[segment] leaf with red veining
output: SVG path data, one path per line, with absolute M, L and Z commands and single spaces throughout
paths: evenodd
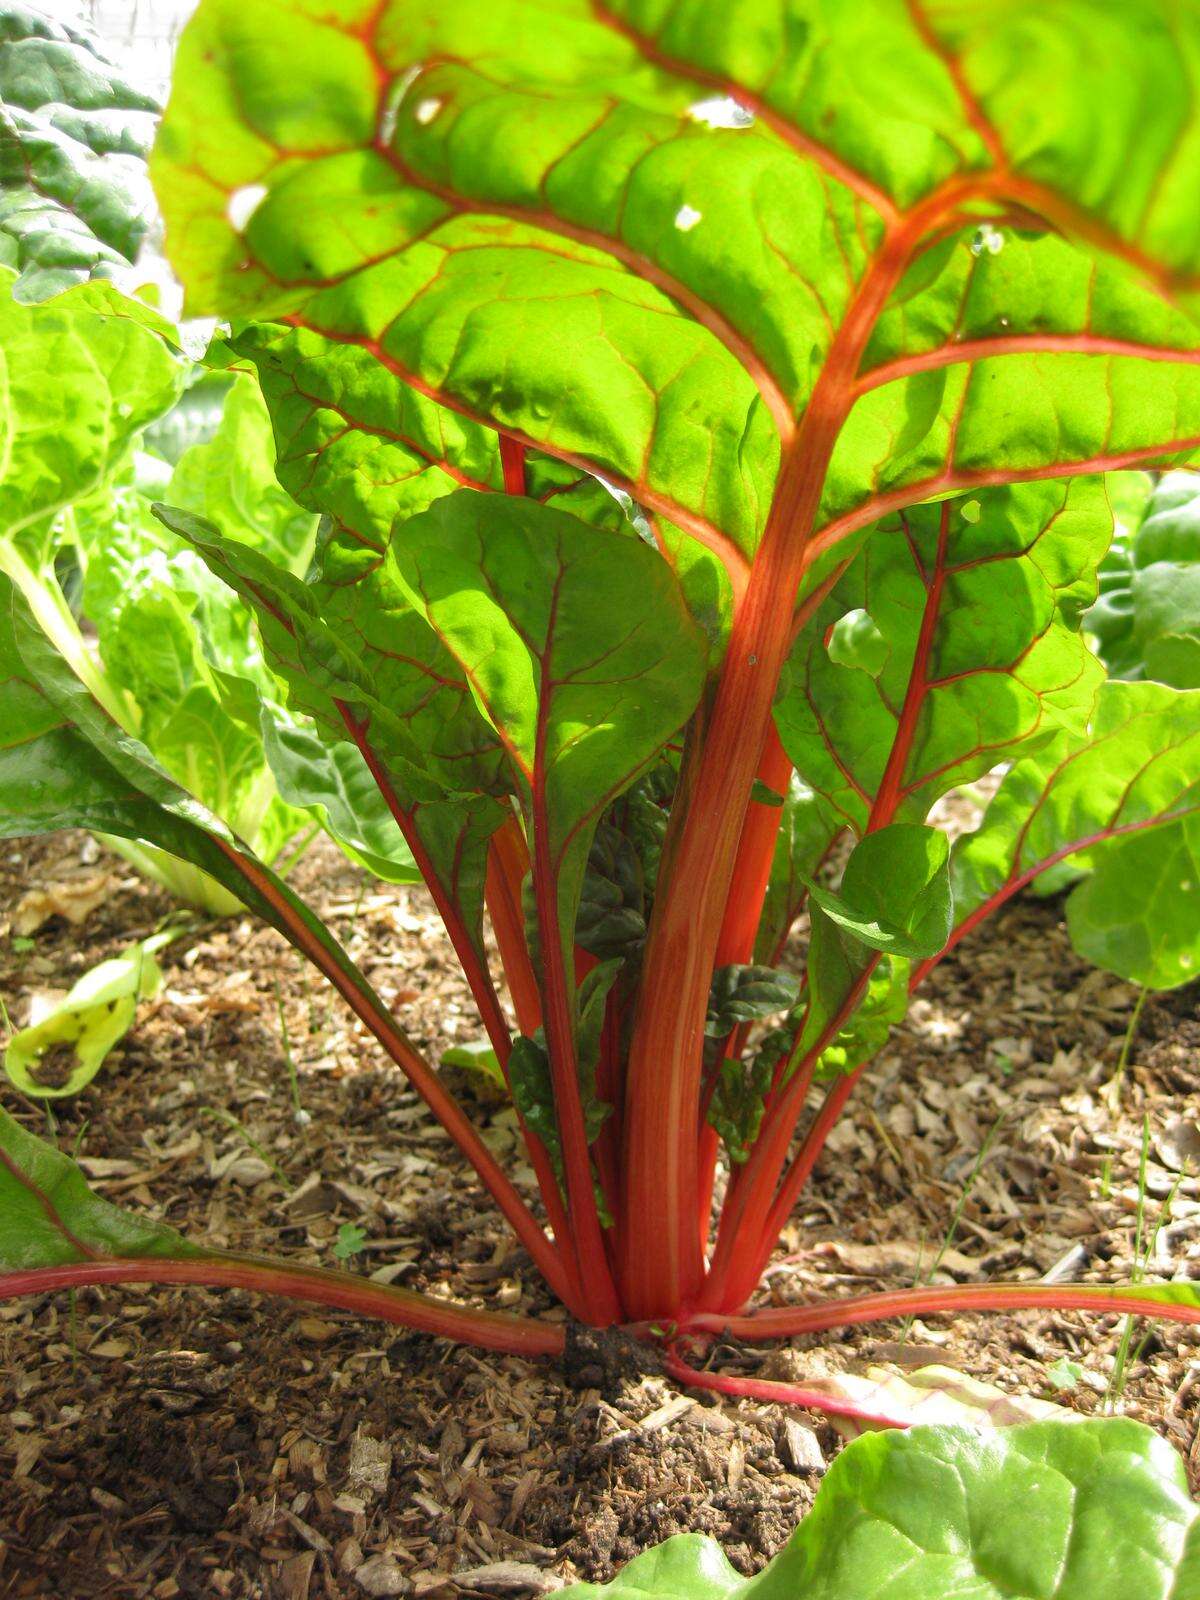
M 308 462 L 310 503 L 360 536 L 459 484 L 499 485 L 494 429 L 579 471 L 595 471 L 712 551 L 737 592 L 767 524 L 780 461 L 821 382 L 846 418 L 816 522 L 817 551 L 891 509 L 950 489 L 1134 461 L 1176 461 L 1200 449 L 1199 230 L 1191 200 L 1197 136 L 1186 72 L 1200 51 L 1197 21 L 1163 2 L 1130 12 L 1084 0 L 1062 12 L 1020 3 L 963 10 L 939 0 L 864 10 L 807 3 L 659 4 L 457 0 L 433 10 L 352 0 L 338 9 L 205 0 L 181 42 L 177 80 L 154 161 L 172 255 L 194 307 L 278 324 L 257 340 L 260 364 L 277 363 L 274 408 L 298 476 Z M 286 86 L 274 66 L 281 28 L 289 38 Z
M 882 523 L 814 615 L 795 645 L 774 714 L 786 750 L 838 823 L 861 832 L 872 815 L 923 820 L 938 797 L 1065 726 L 1083 731 L 1102 673 L 1078 631 L 1079 614 L 1095 591 L 1095 571 L 1108 542 L 1113 519 L 1100 481 L 1085 479 L 991 489 L 938 506 L 918 507 Z M 876 654 L 855 653 L 849 634 L 871 624 Z

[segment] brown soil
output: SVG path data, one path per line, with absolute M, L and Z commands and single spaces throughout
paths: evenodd
M 0 1597 L 342 1597 L 449 1590 L 513 1595 L 546 1591 L 576 1577 L 603 1578 L 640 1549 L 682 1529 L 716 1535 L 741 1571 L 755 1571 L 780 1545 L 811 1502 L 821 1470 L 811 1452 L 828 1462 L 838 1438 L 818 1417 L 679 1393 L 647 1363 L 610 1367 L 582 1347 L 560 1370 L 237 1293 L 125 1289 L 0 1305 Z M 1061 905 L 1025 899 L 942 966 L 834 1136 L 765 1286 L 774 1301 L 908 1284 L 931 1268 L 958 1206 L 962 1217 L 939 1270 L 960 1281 L 1046 1271 L 1066 1258 L 1072 1276 L 1121 1277 L 1132 1269 L 1142 1118 L 1152 1130 L 1147 1187 L 1150 1232 L 1173 1190 L 1171 1217 L 1154 1233 L 1151 1276 L 1200 1275 L 1200 1126 L 1197 989 L 1147 1002 L 1118 1106 L 1106 1094 L 1136 995 L 1074 959 L 1061 925 Z M 398 1075 L 277 936 L 246 919 L 197 927 L 162 952 L 167 985 L 88 1091 L 55 1107 L 59 1143 L 77 1151 L 100 1193 L 168 1220 L 200 1241 L 329 1262 L 363 1235 L 355 1267 L 476 1303 L 555 1316 L 526 1257 Z M 879 1327 L 796 1343 L 795 1353 L 714 1349 L 714 1366 L 763 1374 L 948 1364 L 1011 1391 L 1096 1411 L 1111 1383 L 1120 1321 L 1041 1312 Z M 37 989 L 65 989 L 84 969 L 152 930 L 171 905 L 79 834 L 9 844 L 0 850 L 0 993 L 19 1027 Z M 475 1034 L 469 998 L 424 895 L 378 888 L 322 844 L 302 862 L 295 881 L 336 929 L 415 1038 L 433 1053 Z M 1162 1324 L 1135 1350 L 1120 1404 L 1176 1442 L 1200 1479 L 1196 1335 Z M 487 1138 L 525 1183 L 511 1111 L 458 1079 Z M 56 914 L 27 942 L 8 927 L 30 890 L 46 890 L 84 918 L 77 928 Z M 46 1116 L 4 1085 L 0 1101 L 35 1128 Z M 1065 1359 L 1083 1369 L 1073 1389 L 1054 1388 Z M 305 1117 L 294 1116 L 288 1057 Z

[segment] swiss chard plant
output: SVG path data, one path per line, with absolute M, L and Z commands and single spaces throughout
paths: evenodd
M 931 1287 L 755 1310 L 754 1289 L 835 1123 L 915 988 L 980 922 L 1062 861 L 1087 865 L 1066 912 L 1080 951 L 1140 984 L 1185 982 L 1200 951 L 1200 690 L 1108 679 L 1082 632 L 1128 470 L 1179 467 L 1200 453 L 1200 132 L 1189 81 L 1200 60 L 1200 18 L 1170 3 L 760 0 L 445 0 L 283 4 L 204 0 L 184 37 L 154 163 L 170 255 L 195 312 L 230 319 L 224 358 L 254 366 L 273 421 L 280 483 L 324 523 L 306 574 L 243 542 L 219 509 L 162 505 L 158 514 L 250 608 L 331 802 L 364 855 L 420 872 L 443 919 L 519 1117 L 541 1202 L 528 1204 L 444 1083 L 320 922 L 232 830 L 198 805 L 106 711 L 9 592 L 0 633 L 6 728 L 0 771 L 9 834 L 76 824 L 151 842 L 203 868 L 274 925 L 323 972 L 430 1107 L 574 1319 L 660 1341 L 676 1377 L 738 1393 L 812 1394 L 697 1371 L 686 1345 L 720 1333 L 762 1340 L 912 1313 L 1048 1305 L 1200 1319 L 1194 1285 L 1021 1283 Z M 6 1119 L 0 1122 L 0 1286 L 12 1293 L 104 1280 L 233 1283 L 307 1297 L 526 1354 L 563 1349 L 563 1323 L 487 1313 L 342 1274 L 212 1252 L 101 1203 L 64 1158 Z M 998 769 L 1004 774 L 977 830 L 950 845 L 928 817 L 945 794 Z M 334 783 L 327 753 L 349 751 L 372 788 Z M 808 919 L 802 977 L 782 957 L 800 918 Z

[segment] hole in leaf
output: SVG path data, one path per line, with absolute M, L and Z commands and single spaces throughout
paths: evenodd
M 847 612 L 830 628 L 826 637 L 826 648 L 830 659 L 838 665 L 863 671 L 875 678 L 886 664 L 890 652 L 887 641 L 868 612 L 860 608 Z
M 690 232 L 702 219 L 702 213 L 685 202 L 678 210 L 674 219 L 675 227 L 681 232 Z
M 970 249 L 973 256 L 979 257 L 985 253 L 997 255 L 1003 250 L 1005 242 L 1004 235 L 989 223 L 984 223 L 975 231 L 970 244 Z
M 268 194 L 267 188 L 260 184 L 244 185 L 230 193 L 226 208 L 227 218 L 235 230 L 240 233 L 244 232 L 252 217 Z
M 691 119 L 713 128 L 734 129 L 743 129 L 754 126 L 755 114 L 730 95 L 708 97 L 689 106 L 687 114 Z

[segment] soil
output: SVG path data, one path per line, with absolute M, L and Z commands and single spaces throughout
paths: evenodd
M 612 1361 L 584 1341 L 561 1366 L 486 1354 L 241 1292 L 107 1288 L 0 1305 L 0 1597 L 316 1598 L 393 1594 L 539 1594 L 578 1578 L 607 1579 L 622 1561 L 678 1530 L 712 1533 L 747 1574 L 776 1552 L 809 1505 L 840 1439 L 818 1416 L 679 1392 L 646 1361 Z M 1118 1096 L 1111 1085 L 1137 994 L 1073 957 L 1058 902 L 1024 898 L 941 965 L 838 1127 L 764 1285 L 772 1301 L 906 1285 L 934 1268 L 959 1282 L 1060 1270 L 1065 1278 L 1200 1275 L 1200 994 L 1195 986 L 1146 1001 Z M 56 1133 L 104 1195 L 167 1220 L 201 1242 L 335 1263 L 475 1303 L 555 1317 L 535 1273 L 470 1174 L 381 1053 L 278 936 L 247 918 L 196 924 L 160 954 L 166 983 L 88 1091 L 54 1105 Z M 712 1349 L 713 1366 L 763 1375 L 948 1365 L 1012 1392 L 1091 1412 L 1111 1402 L 1171 1438 L 1200 1484 L 1200 1340 L 1177 1325 L 1154 1325 L 1117 1376 L 1120 1319 L 1031 1312 L 862 1328 L 777 1350 Z M 83 835 L 67 834 L 0 849 L 0 995 L 20 1027 L 37 992 L 66 989 L 87 968 L 155 929 L 172 905 Z M 477 1035 L 468 995 L 425 895 L 377 886 L 321 842 L 294 877 L 430 1055 Z M 511 1110 L 471 1077 L 454 1080 L 489 1142 L 528 1189 Z M 1143 1249 L 1135 1246 L 1143 1122 L 1149 1129 Z M 46 1112 L 3 1085 L 0 1103 L 41 1130 Z

